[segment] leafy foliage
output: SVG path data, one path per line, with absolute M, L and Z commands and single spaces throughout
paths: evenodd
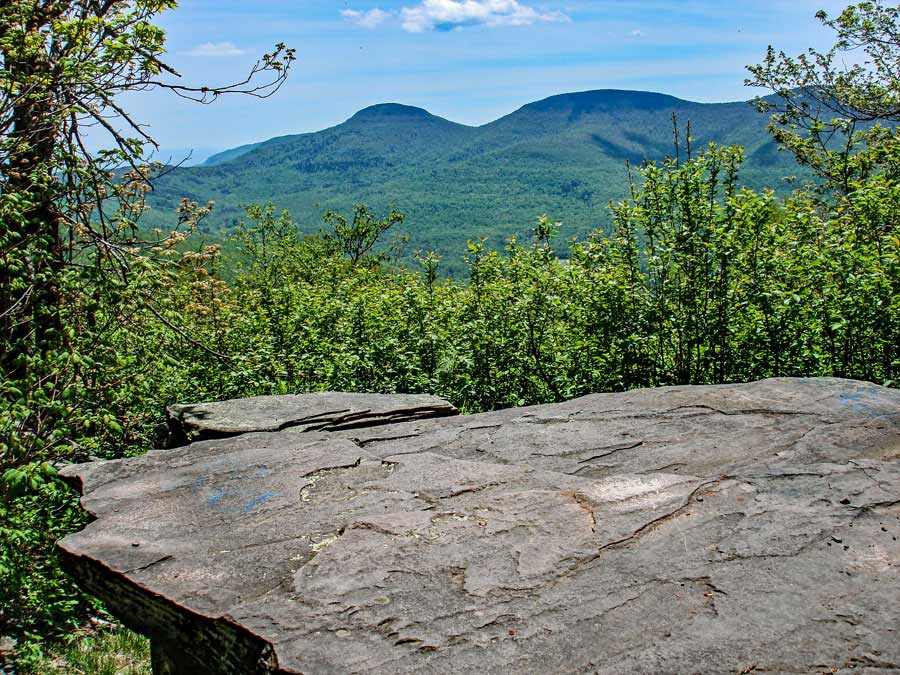
M 658 385 L 727 382 L 787 375 L 835 375 L 891 383 L 897 376 L 898 341 L 898 192 L 880 176 L 860 183 L 849 198 L 826 204 L 802 192 L 786 200 L 740 187 L 741 148 L 710 145 L 696 153 L 685 143 L 679 156 L 637 168 L 631 197 L 613 205 L 614 231 L 557 248 L 558 224 L 543 216 L 527 242 L 511 239 L 503 251 L 490 250 L 483 241 L 470 242 L 466 256 L 467 280 L 441 279 L 437 254 L 419 255 L 420 271 L 404 271 L 372 256 L 364 266 L 351 248 L 335 247 L 329 236 L 303 235 L 286 213 L 276 219 L 272 207 L 252 208 L 240 234 L 244 264 L 229 281 L 208 286 L 205 300 L 181 306 L 184 330 L 205 345 L 215 345 L 219 355 L 189 344 L 166 346 L 171 337 L 156 336 L 163 348 L 190 354 L 193 383 L 184 385 L 197 399 L 329 389 L 363 391 L 438 392 L 468 411 L 558 400 L 589 392 Z
M 825 180 L 824 186 L 848 194 L 854 187 L 854 182 L 880 173 L 895 183 L 900 178 L 895 161 L 898 142 L 897 124 L 900 120 L 900 29 L 900 7 L 878 0 L 851 5 L 833 19 L 822 10 L 816 15 L 824 25 L 835 32 L 836 40 L 833 47 L 823 52 L 812 49 L 794 58 L 770 47 L 763 63 L 748 68 L 752 76 L 746 84 L 767 88 L 778 96 L 757 101 L 758 110 L 773 112 L 771 131 L 778 142 L 793 153 L 800 163 L 809 167 Z
M 3 478 L 8 490 L 6 499 L 0 502 L 0 623 L 5 632 L 22 635 L 38 632 L 51 634 L 76 627 L 78 618 L 87 610 L 96 610 L 97 604 L 73 590 L 71 582 L 58 566 L 53 546 L 59 538 L 86 524 L 86 517 L 72 492 L 56 478 L 56 471 L 46 463 L 7 470 Z
M 158 13 L 175 7 L 174 0 L 112 0 L 104 2 L 41 0 L 12 0 L 0 6 L 0 292 L 0 435 L 0 468 L 59 455 L 59 446 L 90 437 L 103 444 L 103 434 L 123 432 L 108 409 L 109 397 L 118 396 L 109 382 L 97 382 L 100 369 L 115 369 L 120 355 L 109 349 L 110 337 L 128 317 L 109 317 L 106 323 L 97 321 L 101 303 L 118 303 L 122 314 L 141 310 L 159 313 L 148 290 L 163 279 L 173 263 L 170 254 L 208 210 L 183 200 L 176 216 L 151 238 L 140 237 L 136 227 L 152 177 L 161 167 L 142 163 L 144 147 L 153 141 L 115 98 L 125 92 L 159 87 L 204 103 L 230 92 L 266 97 L 279 88 L 295 55 L 282 44 L 259 60 L 244 81 L 218 88 L 193 87 L 166 80 L 178 74 L 163 62 L 165 33 L 152 22 Z M 91 127 L 106 132 L 111 149 L 91 153 L 83 137 Z M 177 265 L 190 266 L 196 258 L 185 258 Z

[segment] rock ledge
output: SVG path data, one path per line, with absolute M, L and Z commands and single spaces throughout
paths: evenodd
M 155 673 L 205 675 L 231 673 L 419 673 L 861 673 L 888 675 L 900 666 L 900 392 L 858 382 L 833 379 L 777 379 L 742 385 L 664 388 L 590 396 L 568 402 L 475 415 L 421 419 L 422 400 L 398 398 L 381 408 L 320 396 L 314 410 L 276 399 L 175 409 L 188 429 L 230 435 L 128 459 L 67 467 L 62 473 L 82 487 L 82 505 L 96 518 L 86 529 L 60 542 L 64 565 L 128 625 L 152 638 Z

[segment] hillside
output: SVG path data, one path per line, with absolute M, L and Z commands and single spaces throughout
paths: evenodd
M 784 186 L 783 177 L 799 172 L 791 156 L 777 151 L 766 130 L 768 119 L 747 103 L 702 104 L 650 92 L 600 90 L 554 96 L 525 106 L 507 116 L 477 128 L 458 124 L 413 107 L 387 103 L 364 109 L 340 125 L 314 133 L 281 137 L 219 153 L 202 166 L 177 169 L 157 184 L 149 220 L 155 223 L 184 196 L 217 203 L 215 213 L 205 226 L 214 233 L 228 232 L 242 214 L 240 204 L 271 201 L 279 208 L 288 208 L 306 231 L 318 231 L 324 209 L 347 210 L 357 201 L 379 211 L 393 203 L 408 216 L 403 231 L 410 236 L 409 250 L 433 248 L 445 254 L 448 268 L 455 268 L 467 239 L 486 235 L 496 247 L 509 235 L 526 233 L 538 215 L 545 213 L 565 223 L 561 234 L 567 239 L 609 224 L 608 202 L 623 197 L 627 188 L 626 163 L 661 158 L 672 152 L 672 113 L 677 116 L 682 132 L 690 121 L 695 148 L 712 141 L 745 146 L 747 158 L 742 182 L 754 188 Z

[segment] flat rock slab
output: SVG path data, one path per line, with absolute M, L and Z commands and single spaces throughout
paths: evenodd
M 666 388 L 587 396 L 567 403 L 327 432 L 250 432 L 129 459 L 67 467 L 64 474 L 82 485 L 84 507 L 97 518 L 86 528 L 59 543 L 66 567 L 128 625 L 151 636 L 157 673 L 604 673 L 889 673 L 900 668 L 900 392 L 858 382 L 833 379 L 776 379 L 741 385 Z
M 331 392 L 319 392 L 306 394 L 275 396 L 262 396 L 208 403 L 172 405 L 167 408 L 167 437 L 162 444 L 166 447 L 174 447 L 195 441 L 226 437 L 251 432 L 271 432 L 292 428 L 298 431 L 329 431 L 395 423 L 412 420 L 457 415 L 459 411 L 444 399 L 429 395 L 370 394 Z

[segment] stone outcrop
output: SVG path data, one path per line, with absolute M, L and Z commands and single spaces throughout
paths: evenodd
M 205 423 L 216 437 L 130 459 L 67 467 L 62 473 L 80 485 L 95 522 L 60 543 L 65 565 L 124 622 L 151 637 L 157 673 L 752 673 L 896 673 L 900 663 L 900 392 L 858 382 L 832 379 L 776 379 L 744 385 L 664 388 L 584 397 L 570 402 L 482 414 L 401 421 L 389 410 L 369 427 L 335 420 L 313 430 L 326 413 L 364 409 L 318 394 L 320 406 L 308 410 L 270 398 L 273 408 L 229 402 L 226 413 L 212 404 L 179 415 L 192 430 Z M 401 397 L 384 409 L 405 408 Z M 418 396 L 406 408 L 422 409 Z
M 264 396 L 207 403 L 168 406 L 166 437 L 160 446 L 175 447 L 196 441 L 232 436 L 253 431 L 272 432 L 291 428 L 298 431 L 333 431 L 388 424 L 458 414 L 457 409 L 445 400 L 435 396 L 425 395 L 403 395 L 321 392 L 299 395 Z

